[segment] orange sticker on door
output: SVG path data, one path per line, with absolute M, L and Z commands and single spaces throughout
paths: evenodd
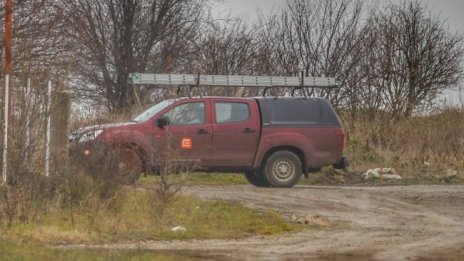
M 182 137 L 181 144 L 181 148 L 184 149 L 192 149 L 192 138 L 184 137 L 183 139 Z

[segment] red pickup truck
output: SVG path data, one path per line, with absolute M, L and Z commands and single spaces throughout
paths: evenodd
M 349 164 L 343 154 L 345 143 L 345 134 L 338 116 L 328 101 L 322 98 L 292 98 L 278 97 L 244 98 L 222 97 L 201 97 L 166 100 L 158 103 L 127 123 L 93 126 L 79 130 L 71 134 L 70 140 L 74 157 L 90 162 L 87 158 L 101 159 L 112 153 L 116 158 L 115 177 L 126 183 L 133 183 L 143 171 L 150 172 L 161 166 L 163 153 L 168 142 L 178 149 L 179 153 L 178 161 L 204 171 L 243 172 L 250 183 L 260 187 L 292 187 L 300 180 L 302 175 L 324 166 L 331 165 L 337 168 L 344 168 Z

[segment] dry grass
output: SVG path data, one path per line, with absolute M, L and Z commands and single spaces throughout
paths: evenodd
M 5 226 L 0 227 L 1 235 L 0 240 L 18 240 L 53 244 L 84 243 L 96 243 L 147 240 L 205 238 L 241 238 L 256 235 L 278 234 L 295 231 L 299 231 L 302 227 L 295 224 L 290 224 L 279 214 L 273 210 L 266 211 L 250 209 L 239 203 L 220 201 L 203 201 L 190 197 L 178 196 L 173 199 L 169 205 L 161 205 L 153 204 L 152 194 L 148 191 L 140 191 L 129 190 L 118 192 L 109 208 L 99 210 L 92 207 L 82 207 L 75 211 L 73 221 L 71 221 L 70 210 L 63 209 L 42 214 L 41 219 L 23 224 L 15 224 L 9 227 Z M 182 226 L 186 228 L 186 232 L 174 232 L 170 230 L 176 226 Z
M 409 119 L 394 119 L 385 114 L 379 113 L 373 119 L 362 115 L 353 121 L 346 116 L 344 121 L 348 136 L 346 153 L 349 157 L 351 162 L 351 169 L 355 171 L 376 167 L 393 167 L 405 173 L 436 173 L 446 169 L 464 170 L 464 110 L 457 108 L 450 108 L 436 114 L 424 116 L 416 116 Z

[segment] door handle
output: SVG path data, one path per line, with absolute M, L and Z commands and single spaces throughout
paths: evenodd
M 257 131 L 255 130 L 250 128 L 246 128 L 242 130 L 242 132 L 247 133 L 252 133 Z
M 203 129 L 199 129 L 197 133 L 198 134 L 210 134 L 210 131 Z

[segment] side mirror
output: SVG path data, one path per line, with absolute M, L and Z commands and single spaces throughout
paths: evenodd
M 165 116 L 163 116 L 157 119 L 157 126 L 161 128 L 165 126 L 169 125 L 170 121 L 169 117 Z

